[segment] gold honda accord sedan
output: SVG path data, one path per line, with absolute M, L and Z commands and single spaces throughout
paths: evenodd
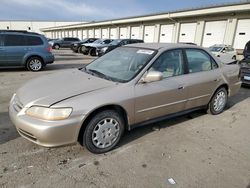
M 52 147 L 69 144 L 79 141 L 90 151 L 94 153 L 101 153 L 109 151 L 117 145 L 126 129 L 130 130 L 136 127 L 186 113 L 203 108 L 213 115 L 221 113 L 225 108 L 229 96 L 234 95 L 240 89 L 239 69 L 238 65 L 225 65 L 204 49 L 193 45 L 181 44 L 160 44 L 156 43 L 146 44 L 141 43 L 121 47 L 95 60 L 83 68 L 69 70 L 41 77 L 30 81 L 23 85 L 13 96 L 10 102 L 9 113 L 11 119 L 21 136 L 37 144 L 47 147 Z

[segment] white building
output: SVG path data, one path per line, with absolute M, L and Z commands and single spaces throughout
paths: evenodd
M 54 38 L 70 36 L 78 37 L 82 39 L 90 37 L 119 39 L 117 38 L 135 38 L 142 39 L 146 42 L 192 42 L 205 47 L 215 44 L 226 44 L 234 46 L 237 49 L 243 49 L 246 42 L 250 40 L 250 3 L 243 3 L 226 4 L 215 6 L 206 7 L 194 9 L 184 10 L 141 16 L 95 22 L 52 27 L 42 29 L 46 36 L 50 38 Z
M 65 25 L 76 24 L 80 22 L 74 22 L 56 21 L 22 21 L 10 20 L 8 21 L 4 20 L 0 20 L 0 30 L 25 30 L 33 32 L 42 33 L 41 28 L 50 27 L 64 26 Z

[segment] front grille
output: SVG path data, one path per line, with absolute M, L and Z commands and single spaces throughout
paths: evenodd
M 32 134 L 19 128 L 18 127 L 18 131 L 22 136 L 34 141 L 37 141 L 37 138 Z
M 16 96 L 13 101 L 13 105 L 12 103 L 14 109 L 15 109 L 16 112 L 20 112 L 23 108 L 24 106 L 23 105 L 19 100 L 17 96 Z

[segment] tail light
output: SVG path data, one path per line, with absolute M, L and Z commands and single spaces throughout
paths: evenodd
M 46 48 L 47 52 L 52 52 L 52 47 L 50 46 Z

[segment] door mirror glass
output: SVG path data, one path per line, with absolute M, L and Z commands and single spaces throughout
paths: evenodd
M 150 71 L 142 78 L 141 82 L 144 83 L 148 83 L 162 80 L 163 78 L 163 74 L 161 72 L 157 71 Z

